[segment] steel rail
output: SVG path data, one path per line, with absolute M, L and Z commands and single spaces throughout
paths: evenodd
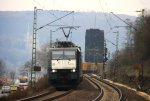
M 55 90 L 54 91 L 51 90 L 51 91 L 48 91 L 35 96 L 30 97 L 22 99 L 16 101 L 31 101 L 33 100 L 36 101 L 36 100 L 39 101 L 40 98 L 42 98 L 42 100 L 40 100 L 40 101 L 51 101 L 51 100 L 54 100 L 62 97 L 65 96 L 73 91 L 73 89 L 66 91 L 64 93 L 55 96 L 57 96 L 51 97 L 51 95 L 50 94 L 55 93 L 55 92 L 58 92 Z M 44 98 L 44 97 L 49 95 L 49 98 Z M 43 98 L 42 98 L 43 97 Z
M 72 89 L 68 91 L 67 91 L 64 93 L 51 98 L 48 98 L 41 101 L 49 101 L 57 99 L 63 97 L 67 95 L 73 91 L 73 89 Z
M 123 99 L 123 95 L 121 90 L 116 86 L 112 84 L 101 79 L 92 75 L 89 75 L 92 77 L 100 81 L 113 88 L 118 92 L 119 96 L 118 101 L 122 101 Z
M 37 95 L 35 96 L 30 97 L 18 100 L 16 101 L 28 101 L 37 100 L 43 97 L 43 99 L 39 101 L 49 101 L 57 99 L 62 97 L 65 96 L 73 91 L 73 89 L 66 91 L 63 92 L 65 93 L 59 94 L 58 95 L 48 98 L 45 96 L 49 96 L 47 95 L 52 96 L 49 94 L 52 94 L 58 92 L 54 89 L 51 89 L 51 90 Z
M 47 95 L 52 93 L 56 91 L 56 89 L 54 88 L 50 88 L 50 89 L 43 93 L 41 93 L 37 95 L 25 98 L 18 100 L 16 101 L 28 101 L 36 99 Z
M 99 92 L 98 96 L 94 99 L 91 101 L 98 101 L 103 97 L 104 93 L 103 89 L 93 80 L 88 77 L 84 75 L 84 77 L 97 86 L 99 90 Z

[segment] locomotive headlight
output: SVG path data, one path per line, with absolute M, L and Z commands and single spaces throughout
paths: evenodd
M 71 72 L 76 72 L 76 70 L 74 69 L 72 69 Z
M 77 70 L 73 69 L 73 73 L 74 72 Z
M 56 72 L 57 71 L 53 69 L 52 72 Z

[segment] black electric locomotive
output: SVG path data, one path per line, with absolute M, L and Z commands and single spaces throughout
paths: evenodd
M 52 85 L 56 87 L 60 87 L 77 86 L 79 84 L 82 79 L 82 74 L 81 65 L 82 59 L 81 52 L 81 48 L 77 46 L 73 43 L 69 41 L 58 41 L 60 42 L 55 42 L 54 47 L 49 49 L 48 56 L 48 70 L 49 80 Z

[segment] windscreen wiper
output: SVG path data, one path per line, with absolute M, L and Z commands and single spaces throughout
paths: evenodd
M 71 59 L 66 56 L 67 55 L 62 54 L 57 60 L 57 61 L 62 59 L 60 59 L 63 55 L 63 60 L 65 58 L 70 61 Z

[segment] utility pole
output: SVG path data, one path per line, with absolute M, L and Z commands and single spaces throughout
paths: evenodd
M 105 68 L 105 63 L 108 59 L 107 58 L 107 51 L 106 44 L 106 40 L 104 40 L 104 44 L 103 57 L 103 79 L 107 78 L 106 77 Z
M 115 75 L 113 74 L 115 73 L 114 70 L 115 70 L 115 66 L 111 66 L 114 68 L 112 68 L 112 72 L 111 71 L 111 68 L 110 71 L 110 77 L 111 77 Z M 105 38 L 106 41 L 110 43 L 116 47 L 116 44 L 115 44 L 109 40 Z M 108 57 L 110 58 L 110 52 Z M 111 75 L 111 73 L 112 73 L 112 76 Z
M 141 55 L 141 58 L 139 54 L 140 59 L 139 59 L 140 61 L 137 62 L 140 62 L 140 66 L 141 68 L 139 69 L 139 75 L 138 75 L 138 79 L 137 80 L 138 82 L 137 83 L 138 85 L 140 85 L 141 88 L 143 86 L 143 77 L 144 77 L 144 45 L 142 45 L 142 50 L 141 51 L 142 53 L 141 53 L 142 55 Z M 142 20 L 142 28 L 144 26 L 144 23 L 145 21 L 144 21 L 144 12 L 145 12 L 145 9 L 143 9 L 139 11 L 136 11 L 136 12 L 141 12 L 142 13 L 141 16 L 142 16 L 142 19 L 141 20 Z M 144 37 L 141 37 L 141 39 L 144 44 Z M 141 31 L 141 35 L 142 33 L 145 34 L 143 33 L 143 30 Z M 142 72 L 140 73 L 140 71 Z M 140 74 L 142 74 L 140 75 Z M 140 78 L 141 77 L 141 78 Z
M 35 75 L 34 66 L 36 66 L 36 35 L 37 21 L 37 9 L 38 8 L 34 7 L 34 13 L 33 26 L 33 36 L 32 49 L 32 61 L 31 74 L 31 85 L 33 88 L 33 85 L 34 87 L 33 82 L 35 82 L 36 79 L 35 78 L 36 76 Z
M 142 14 L 142 18 L 144 18 L 144 15 L 145 9 L 140 10 L 142 11 L 135 11 L 137 12 L 141 12 Z
M 132 28 L 131 26 L 115 26 L 115 28 L 119 28 L 122 27 L 126 28 L 128 32 L 127 33 L 127 41 L 126 45 L 128 54 L 132 57 L 133 55 L 133 51 L 131 50 L 132 48 L 130 47 L 134 47 L 131 45 L 133 45 L 132 38 L 131 34 Z M 129 19 L 125 19 L 127 20 L 127 23 L 129 23 Z M 132 59 L 133 61 L 133 58 Z
M 115 61 L 114 74 L 114 80 L 117 80 L 118 66 L 119 68 L 118 55 L 119 51 L 118 46 L 119 36 L 119 32 L 117 31 L 118 32 L 113 32 L 117 34 L 116 37 L 116 54 Z
M 52 48 L 52 32 L 54 31 L 50 30 L 50 48 Z
M 34 7 L 34 13 L 33 26 L 33 36 L 32 49 L 32 61 L 31 74 L 31 86 L 34 87 L 35 87 L 36 77 L 36 71 L 34 69 L 36 65 L 36 61 L 37 63 L 36 58 L 36 36 L 37 32 L 36 34 L 37 30 L 37 11 L 39 10 L 43 10 L 41 9 L 37 9 L 37 7 Z

